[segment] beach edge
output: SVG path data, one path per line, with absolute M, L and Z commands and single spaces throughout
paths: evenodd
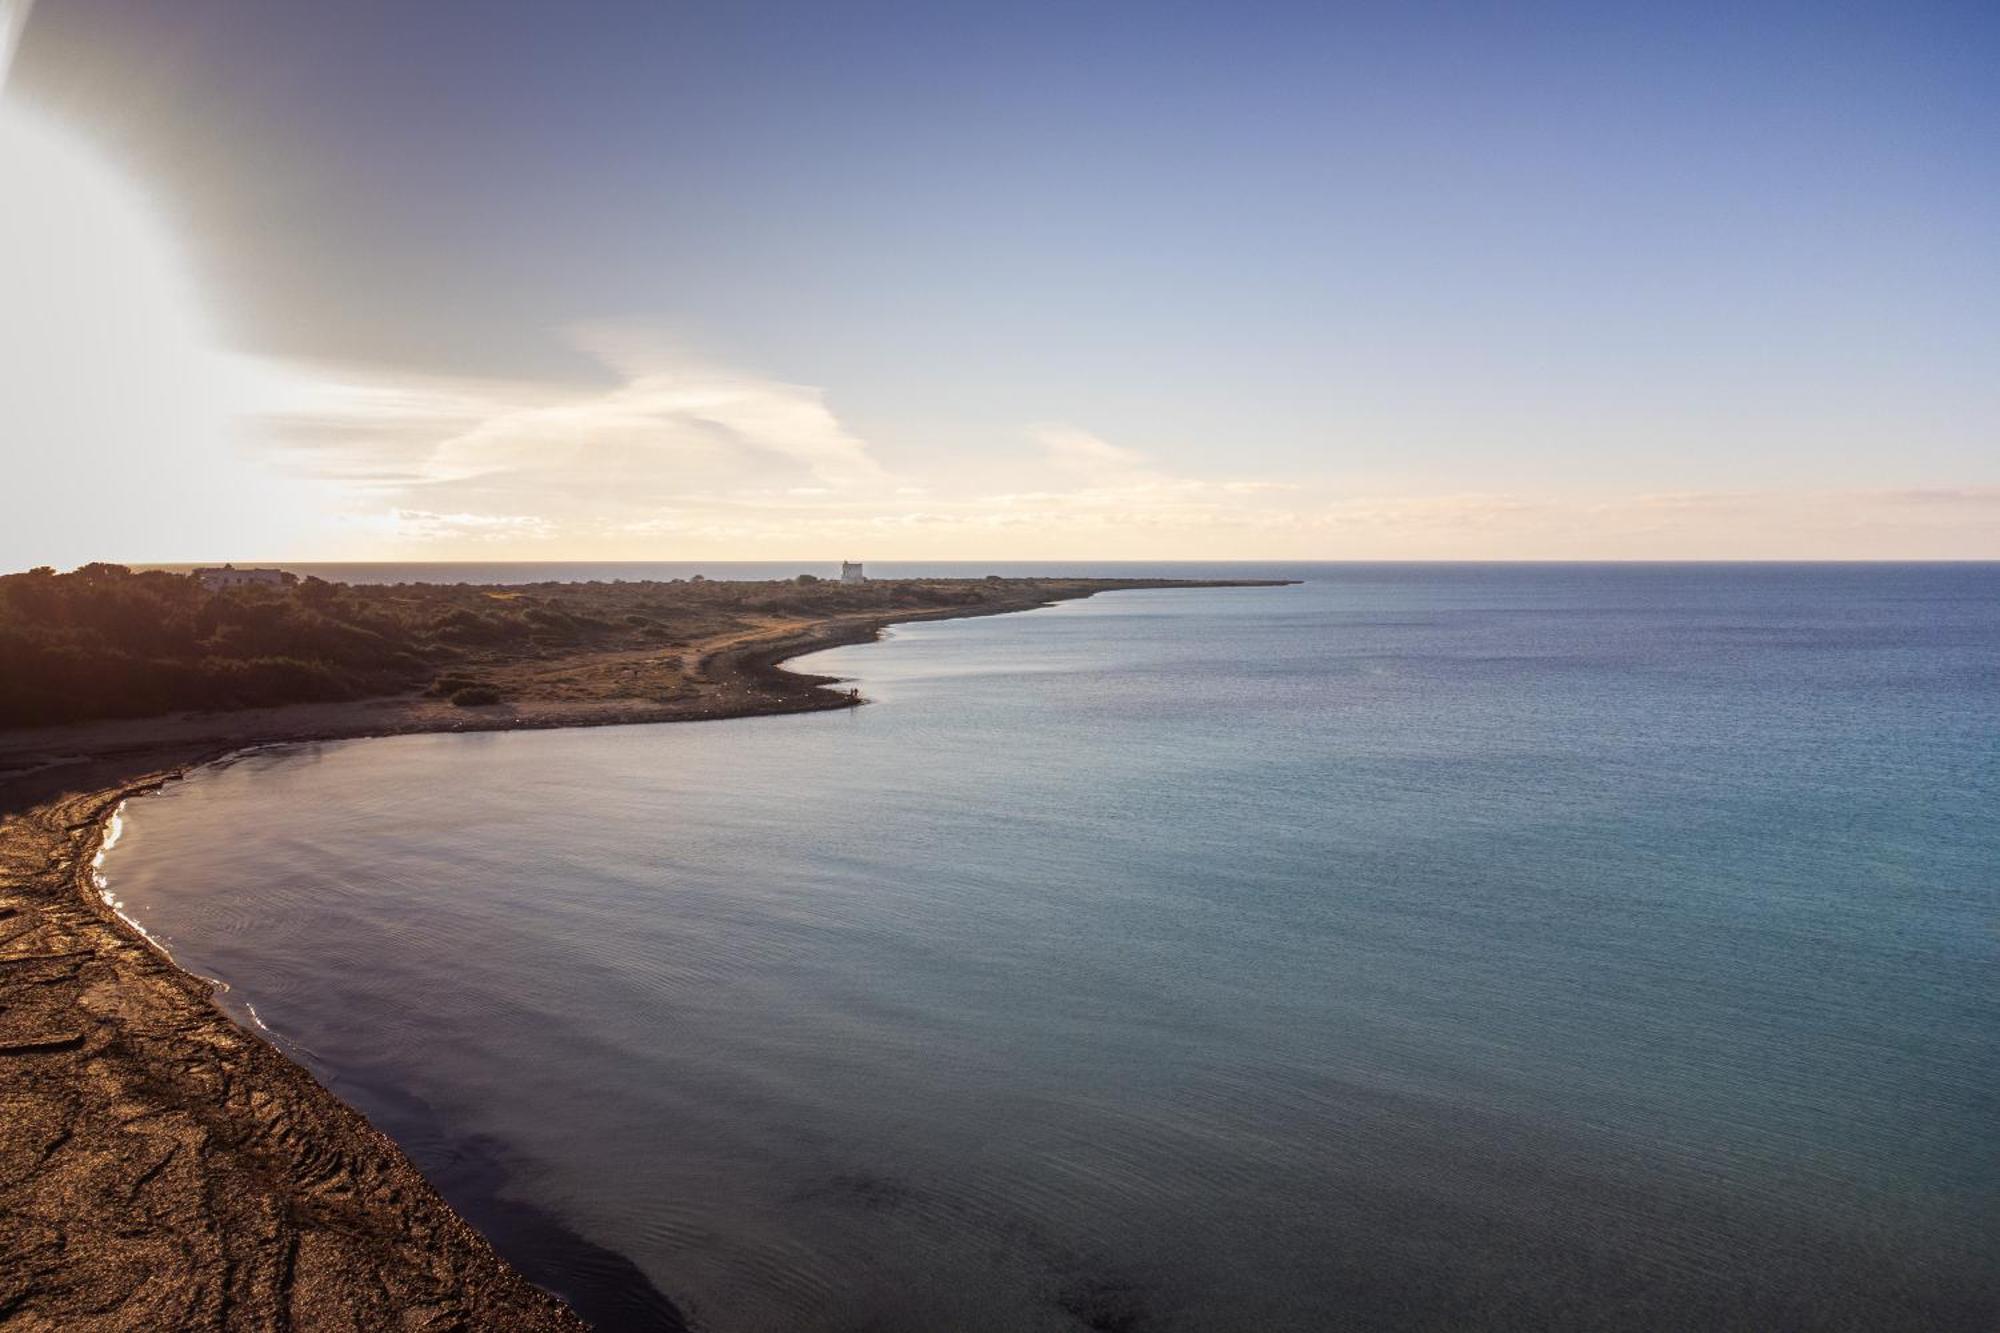
M 744 685 L 735 700 L 696 709 L 641 701 L 584 709 L 464 710 L 472 715 L 398 714 L 374 701 L 211 715 L 210 735 L 166 735 L 147 745 L 144 723 L 82 724 L 0 738 L 0 763 L 73 736 L 81 755 L 0 773 L 0 988 L 14 1023 L 0 1039 L 0 1101 L 22 1128 L 0 1151 L 1 1313 L 28 1329 L 312 1322 L 317 1317 L 401 1319 L 411 1309 L 482 1326 L 564 1331 L 590 1328 L 560 1297 L 530 1282 L 431 1184 L 401 1147 L 266 1036 L 242 1025 L 218 1002 L 215 982 L 186 969 L 111 903 L 98 882 L 96 861 L 120 807 L 206 766 L 261 746 L 402 735 L 720 720 L 852 707 L 864 700 L 828 689 L 838 678 L 791 671 L 783 664 L 817 651 L 875 641 L 896 624 L 1020 613 L 1108 592 L 1147 588 L 1280 586 L 1279 580 L 1112 580 L 1086 591 L 993 604 L 831 617 L 704 652 L 699 668 L 710 679 Z M 215 1209 L 219 1181 L 241 1181 L 222 1211 Z M 40 1220 L 67 1206 L 65 1227 Z

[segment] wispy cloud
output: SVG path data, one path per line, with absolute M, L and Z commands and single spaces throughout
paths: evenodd
M 1023 426 L 1012 455 L 973 466 L 947 452 L 893 468 L 836 414 L 827 391 L 699 358 L 638 329 L 591 325 L 569 335 L 601 366 L 600 382 L 575 384 L 265 370 L 260 405 L 268 448 L 289 470 L 339 492 L 343 532 L 368 539 L 368 554 L 605 558 L 736 557 L 853 553 L 885 558 L 1005 556 L 1395 558 L 1535 558 L 1955 554 L 1990 548 L 2000 488 L 1625 491 L 1484 490 L 1414 493 L 1301 475 L 1198 475 L 1171 467 L 1147 450 L 1062 421 Z
M 542 516 L 475 513 L 443 513 L 398 508 L 381 517 L 373 524 L 381 534 L 400 541 L 424 543 L 512 543 L 524 540 L 542 542 L 554 539 L 558 534 L 555 524 Z
M 504 514 L 511 522 L 483 530 L 539 538 L 582 531 L 635 533 L 654 513 L 751 486 L 797 496 L 837 496 L 882 486 L 886 476 L 863 442 L 841 425 L 818 388 L 791 384 L 688 356 L 633 330 L 591 326 L 573 331 L 573 341 L 599 359 L 608 383 L 573 384 L 395 376 L 299 368 L 266 378 L 255 402 L 274 456 L 289 469 L 345 488 L 348 510 L 451 516 L 454 524 L 406 523 L 396 530 L 424 541 L 478 529 L 465 516 Z
M 1041 446 L 1050 464 L 1064 472 L 1094 478 L 1124 477 L 1145 472 L 1148 468 L 1145 456 L 1136 451 L 1111 444 L 1085 430 L 1070 425 L 1045 423 L 1031 428 L 1030 435 Z
M 690 356 L 640 329 L 585 325 L 569 334 L 606 372 L 602 384 L 562 384 L 264 369 L 253 398 L 273 454 L 287 469 L 340 489 L 349 531 L 368 531 L 399 545 L 491 547 L 556 542 L 598 552 L 682 543 L 793 547 L 916 531 L 967 535 L 1045 531 L 1052 540 L 1089 541 L 1120 530 L 1216 525 L 1288 489 L 1288 483 L 1250 478 L 1211 481 L 1173 475 L 1140 452 L 1063 423 L 1025 428 L 1021 456 L 1008 474 L 1029 485 L 996 493 L 941 463 L 918 475 L 891 472 L 835 414 L 824 391 Z

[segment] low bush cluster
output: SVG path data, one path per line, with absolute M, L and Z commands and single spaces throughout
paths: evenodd
M 210 589 L 186 574 L 94 563 L 64 574 L 45 568 L 0 577 L 0 727 L 345 699 L 424 690 L 468 707 L 500 700 L 483 666 L 590 651 L 688 642 L 768 618 L 977 605 L 1004 594 L 1013 584 L 968 580 L 882 581 L 850 585 L 811 577 L 763 582 L 693 579 L 683 582 L 545 583 L 502 588 L 462 584 L 345 585 L 308 577 L 285 584 Z

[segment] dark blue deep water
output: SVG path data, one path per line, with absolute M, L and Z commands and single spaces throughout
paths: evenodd
M 217 976 L 333 1088 L 380 1122 L 527 1269 L 615 1325 L 668 1316 L 645 1279 L 703 1327 L 731 1330 L 1526 1328 L 1996 1328 L 2000 1307 L 2000 567 L 1311 567 L 1294 589 L 1129 592 L 1017 616 L 916 626 L 805 663 L 856 680 L 873 705 L 853 712 L 664 727 L 359 741 L 257 753 L 134 803 L 108 867 L 113 890 L 194 969 Z

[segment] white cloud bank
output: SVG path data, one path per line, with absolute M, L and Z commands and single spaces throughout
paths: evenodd
M 282 468 L 325 489 L 333 516 L 313 554 L 344 558 L 695 559 L 1323 558 L 1444 559 L 1950 557 L 2000 554 L 2000 488 L 1576 493 L 1469 491 L 1424 495 L 1306 476 L 1195 475 L 1066 422 L 1025 426 L 1003 469 L 988 456 L 976 471 L 942 455 L 913 472 L 892 470 L 836 414 L 824 391 L 695 358 L 631 328 L 588 327 L 571 335 L 604 369 L 602 383 L 583 385 L 292 372 L 266 377 L 259 426 Z
M 519 557 L 608 558 L 806 557 L 855 546 L 883 558 L 897 556 L 1105 554 L 1133 531 L 1224 526 L 1278 488 L 1254 479 L 1205 480 L 1169 475 L 1135 452 L 1063 424 L 1027 429 L 1009 472 L 1025 485 L 1004 492 L 978 487 L 944 463 L 919 476 L 894 473 L 835 415 L 823 390 L 760 376 L 690 356 L 634 330 L 591 326 L 571 335 L 607 372 L 602 385 L 568 385 L 295 371 L 266 377 L 257 421 L 281 467 L 336 491 L 338 554 Z

